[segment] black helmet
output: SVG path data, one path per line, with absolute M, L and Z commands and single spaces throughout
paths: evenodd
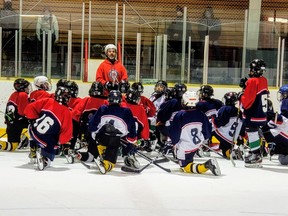
M 134 82 L 131 87 L 132 89 L 137 91 L 140 92 L 141 95 L 144 91 L 144 88 L 141 82 Z
M 224 95 L 223 99 L 224 101 L 222 102 L 226 105 L 230 105 L 231 106 L 235 105 L 238 100 L 237 93 L 235 92 L 228 92 Z
M 77 83 L 74 81 L 67 81 L 65 82 L 64 83 L 64 87 L 68 88 L 70 92 L 71 96 L 71 97 L 76 98 L 78 95 L 78 91 L 79 89 Z
M 61 104 L 67 106 L 71 97 L 71 95 L 69 89 L 65 87 L 60 86 L 60 87 L 57 88 L 55 92 L 55 100 Z
M 60 86 L 64 87 L 65 86 L 65 82 L 67 82 L 67 80 L 62 78 L 61 79 L 60 78 L 56 84 L 56 88 L 60 87 Z
M 179 84 L 177 82 L 174 86 L 176 99 L 177 98 L 182 98 L 183 94 L 187 91 L 187 86 L 184 84 Z
M 165 100 L 170 100 L 174 98 L 176 98 L 176 91 L 174 87 L 168 87 L 165 92 Z
M 101 82 L 95 82 L 97 81 L 93 82 L 89 90 L 89 95 L 92 97 L 99 96 L 103 96 L 104 94 L 104 87 Z
M 25 92 L 26 88 L 30 88 L 30 82 L 22 78 L 19 78 L 15 80 L 13 85 L 15 90 L 18 92 Z
M 130 83 L 129 82 L 125 80 L 120 80 L 122 81 L 118 83 L 118 87 L 120 92 L 122 93 L 126 93 L 130 87 Z
M 111 90 L 108 95 L 108 102 L 110 105 L 115 104 L 120 104 L 122 100 L 122 96 L 120 91 L 118 90 Z
M 213 86 L 207 85 L 202 85 L 198 91 L 199 99 L 210 99 L 212 95 L 213 96 L 214 95 L 214 91 L 212 87 Z
M 157 81 L 156 85 L 155 83 L 154 91 L 159 94 L 162 93 L 164 93 L 166 89 L 168 86 L 167 82 L 162 80 L 158 80 L 160 81 Z
M 265 62 L 261 59 L 254 59 L 250 64 L 250 71 L 249 76 L 252 77 L 258 77 L 262 76 L 262 75 L 265 71 L 266 70 L 266 66 Z
M 126 99 L 128 103 L 137 104 L 139 103 L 141 95 L 139 91 L 133 89 L 129 89 L 126 94 Z

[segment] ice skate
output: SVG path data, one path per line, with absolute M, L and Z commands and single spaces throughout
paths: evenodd
M 64 155 L 66 159 L 69 164 L 73 164 L 75 162 L 75 158 L 77 158 L 77 153 L 76 153 L 71 149 L 68 150 L 68 155 Z
M 37 151 L 36 150 L 37 165 L 39 170 L 41 171 L 48 167 L 49 167 L 51 162 L 49 158 L 44 157 Z
M 124 158 L 124 162 L 126 166 L 131 167 L 138 169 L 140 168 L 140 164 L 138 160 L 136 159 L 135 155 L 128 155 L 130 156 L 125 156 Z
M 101 174 L 106 174 L 106 171 L 103 161 L 101 161 L 101 160 L 97 158 L 98 159 L 94 158 L 94 161 L 97 167 Z
M 245 167 L 250 168 L 260 168 L 264 167 L 262 165 L 262 156 L 260 152 L 260 148 L 257 152 L 251 152 L 250 150 L 244 158 L 245 162 Z
M 221 171 L 219 166 L 217 160 L 213 158 L 214 159 L 210 159 L 204 163 L 204 166 L 212 172 L 215 176 L 219 176 L 221 175 Z
M 239 146 L 238 148 L 234 149 L 236 148 L 232 149 L 232 151 L 230 157 L 231 157 L 235 160 L 243 160 L 243 153 L 241 149 L 240 148 Z

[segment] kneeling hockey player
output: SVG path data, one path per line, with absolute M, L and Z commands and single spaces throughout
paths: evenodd
M 15 80 L 13 85 L 15 90 L 10 96 L 7 103 L 5 113 L 5 122 L 7 125 L 6 131 L 7 135 L 7 141 L 0 141 L 0 149 L 7 151 L 14 151 L 18 148 L 26 147 L 28 144 L 28 139 L 27 137 L 21 141 L 21 134 L 24 128 L 27 128 L 28 122 L 24 115 L 24 109 L 29 103 L 28 95 L 31 90 L 31 86 L 29 82 L 24 79 L 20 78 Z
M 203 142 L 207 142 L 211 134 L 212 129 L 207 116 L 202 112 L 196 109 L 195 108 L 198 98 L 195 91 L 187 91 L 183 94 L 182 101 L 182 105 L 184 109 L 178 112 L 174 117 L 171 123 L 170 128 L 170 137 L 180 166 L 184 172 L 191 173 L 203 173 L 209 170 L 215 175 L 217 176 L 221 175 L 221 172 L 218 163 L 216 159 L 210 159 L 202 164 L 194 163 L 193 159 L 196 152 Z
M 97 145 L 98 152 L 94 155 L 90 154 L 82 154 L 77 156 L 80 160 L 85 161 L 90 161 L 94 160 L 101 174 L 105 174 L 113 169 L 117 161 L 118 151 L 121 144 L 122 140 L 126 143 L 125 145 L 129 147 L 132 151 L 137 140 L 135 121 L 131 111 L 129 108 L 120 107 L 122 96 L 119 90 L 113 90 L 109 92 L 108 101 L 109 105 L 104 105 L 99 108 L 93 117 L 89 120 L 89 130 L 92 134 L 92 137 L 96 140 L 95 145 Z M 99 160 L 93 158 L 99 158 Z
M 29 132 L 30 137 L 34 140 L 30 144 L 30 157 L 34 159 L 37 155 L 37 161 L 39 170 L 42 170 L 50 165 L 51 161 L 53 161 L 55 156 L 55 152 L 54 148 L 58 145 L 64 145 L 64 154 L 68 156 L 69 142 L 72 136 L 72 117 L 70 111 L 67 106 L 70 99 L 70 93 L 68 89 L 64 87 L 58 87 L 55 92 L 55 99 L 51 98 L 44 98 L 36 101 L 28 105 L 24 111 L 26 118 L 30 121 Z M 38 154 L 37 150 L 40 146 L 41 150 L 39 154 Z
M 236 92 L 226 92 L 223 98 L 224 102 L 224 106 L 219 109 L 215 118 L 212 118 L 212 125 L 215 130 L 212 133 L 220 142 L 219 148 L 221 149 L 224 156 L 229 159 L 232 153 L 232 157 L 238 158 L 238 159 L 242 158 L 237 149 L 231 148 L 236 142 L 242 127 L 242 120 L 239 116 L 240 112 L 236 106 L 236 102 L 238 101 L 238 97 Z

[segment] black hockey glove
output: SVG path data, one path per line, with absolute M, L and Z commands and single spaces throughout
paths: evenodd
M 110 91 L 111 89 L 112 91 L 113 83 L 110 81 L 109 81 L 105 83 L 105 88 Z
M 113 84 L 111 81 L 109 81 L 105 83 L 105 88 L 109 91 L 114 90 L 118 90 L 118 84 L 116 83 Z
M 241 78 L 239 84 L 240 87 L 244 89 L 246 88 L 246 81 L 249 80 L 245 77 L 246 78 Z

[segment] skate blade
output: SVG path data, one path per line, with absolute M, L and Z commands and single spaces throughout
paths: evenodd
M 103 166 L 99 160 L 94 158 L 95 165 L 96 165 L 101 174 L 106 174 L 106 171 L 104 166 Z
M 245 164 L 245 167 L 248 168 L 263 168 L 263 165 L 259 163 L 254 163 L 256 164 Z

